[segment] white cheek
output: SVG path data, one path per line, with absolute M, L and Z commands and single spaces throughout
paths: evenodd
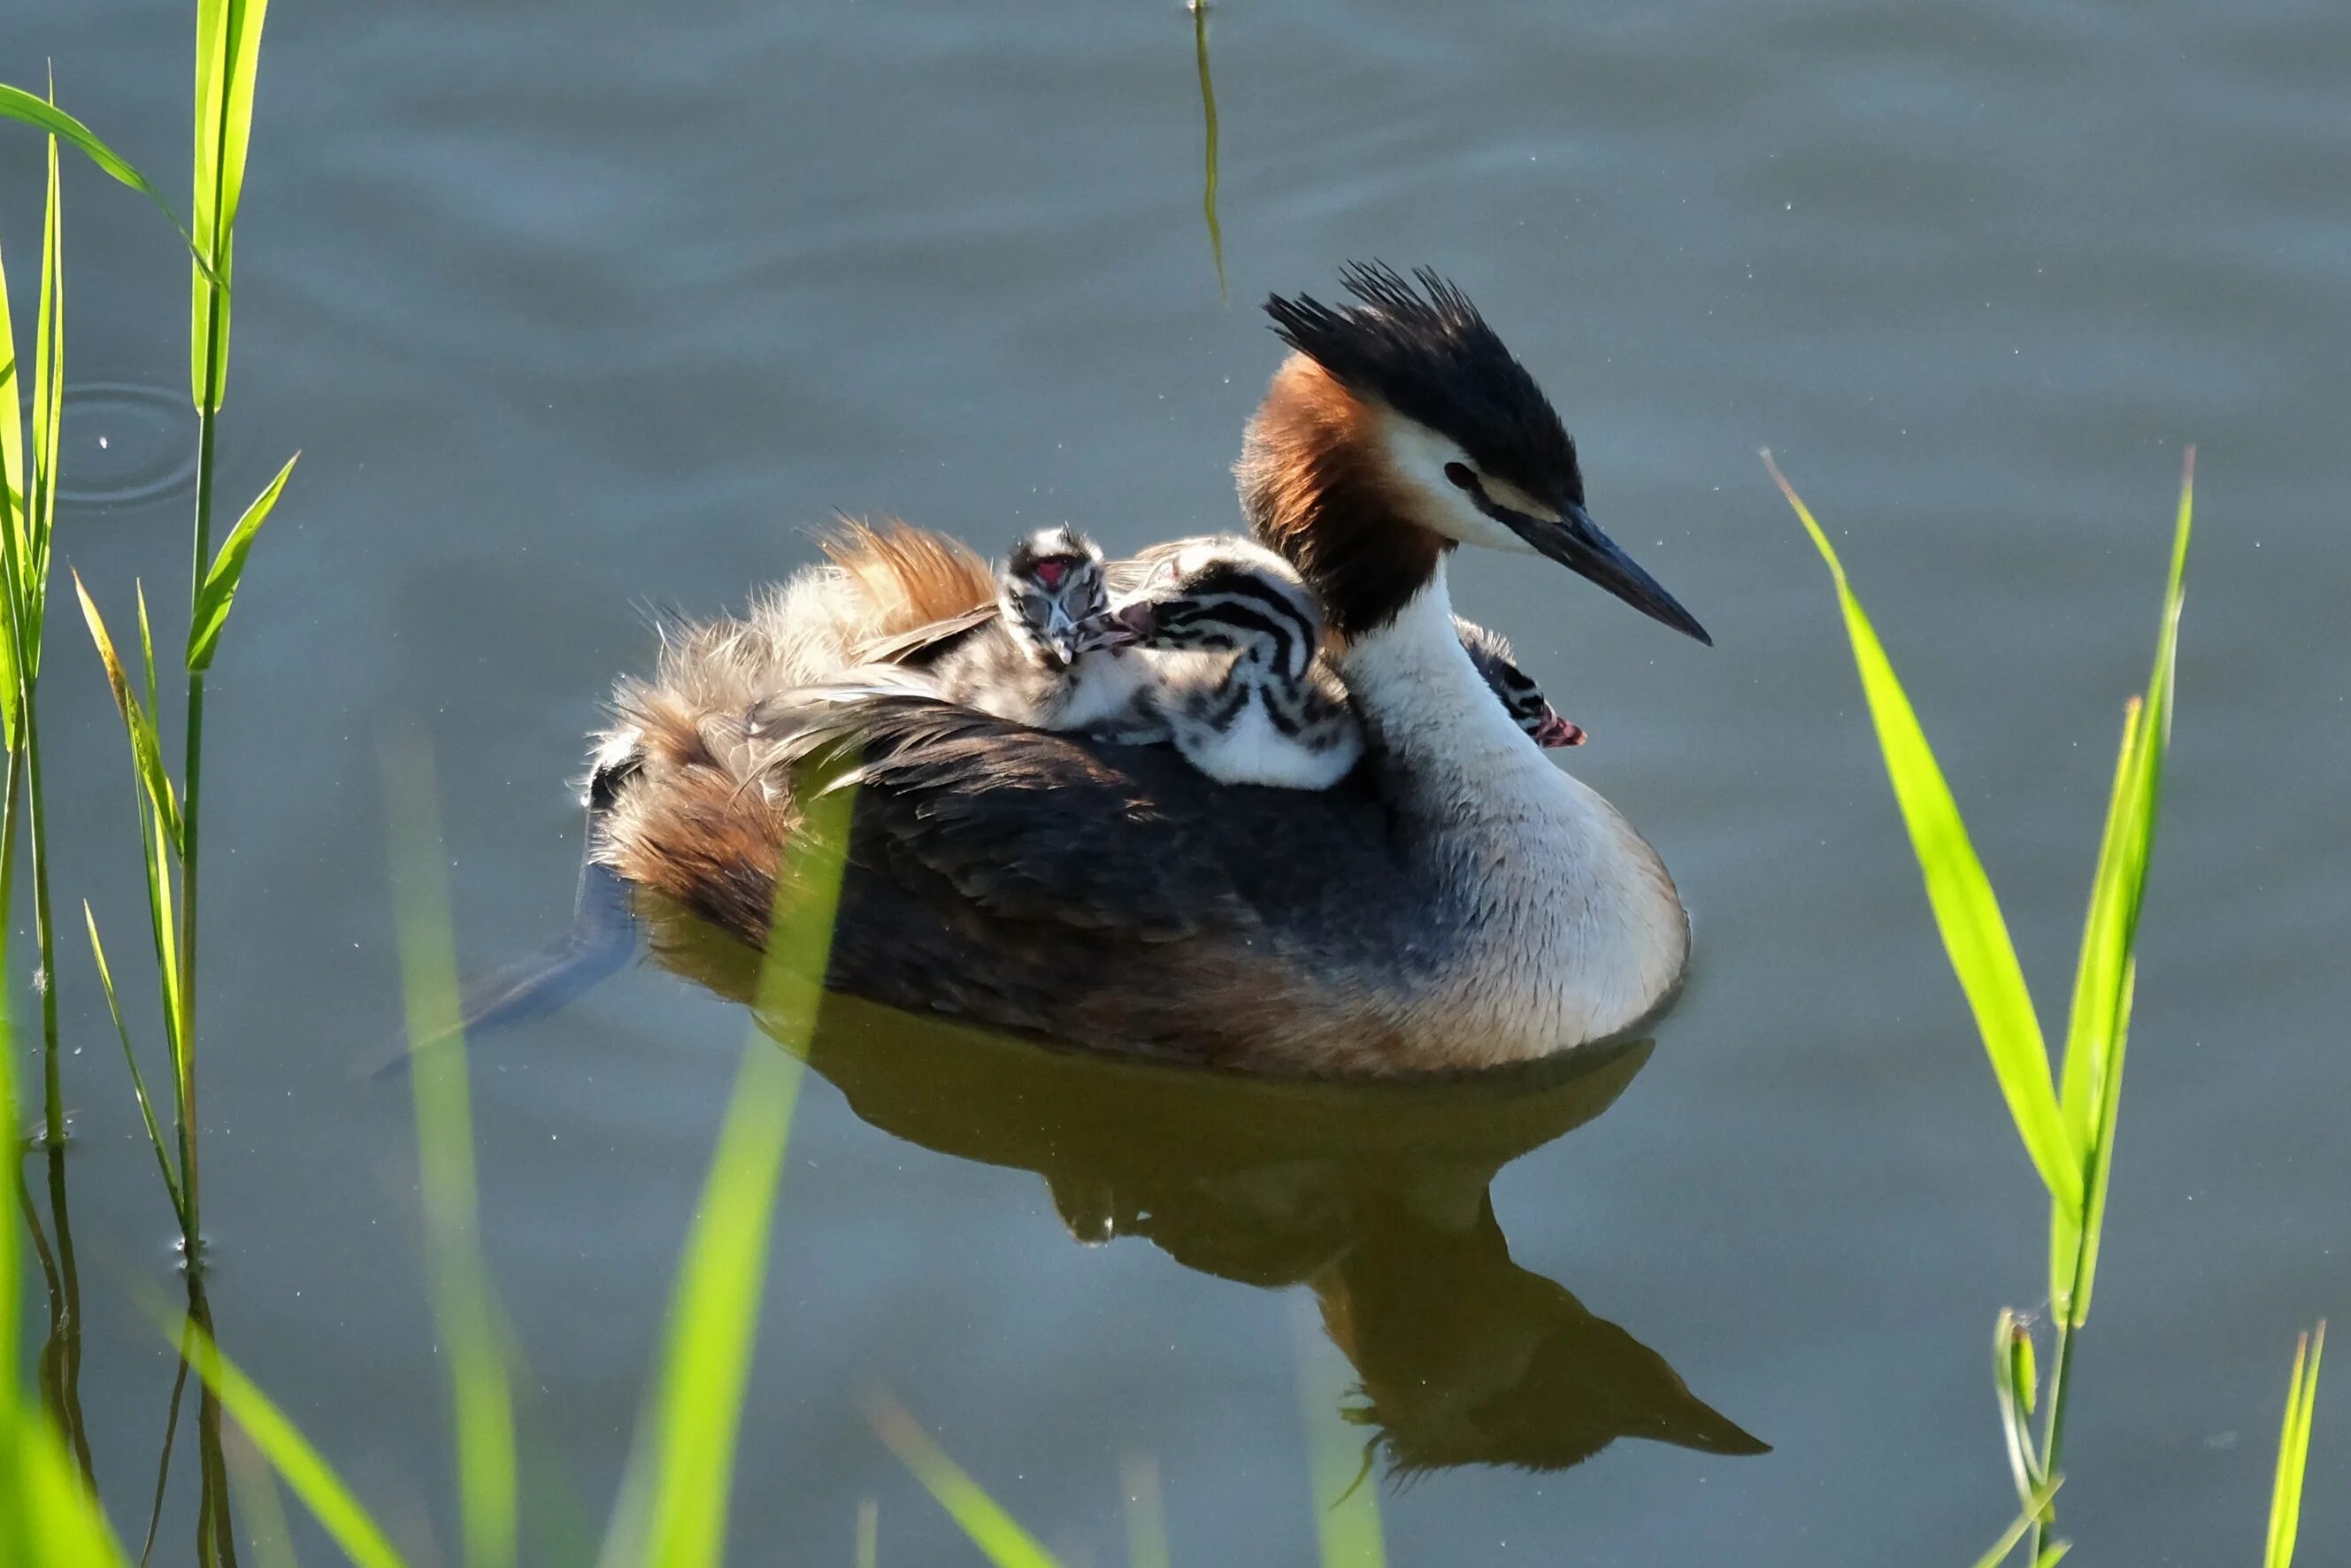
M 1396 471 L 1424 499 L 1422 522 L 1460 543 L 1519 553 L 1535 553 L 1514 533 L 1479 510 L 1468 494 L 1445 476 L 1446 465 L 1468 460 L 1455 443 L 1412 421 L 1395 417 L 1390 427 L 1391 454 Z

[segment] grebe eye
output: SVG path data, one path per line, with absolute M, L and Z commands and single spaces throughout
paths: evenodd
M 1481 487 L 1477 474 L 1466 465 L 1457 462 L 1450 462 L 1445 465 L 1443 471 L 1447 479 L 1458 488 L 1469 492 L 1476 492 Z

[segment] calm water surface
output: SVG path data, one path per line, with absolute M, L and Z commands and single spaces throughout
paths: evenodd
M 1350 256 L 1434 263 L 1460 280 L 1538 372 L 1581 437 L 1595 511 L 1715 632 L 1711 653 L 1559 572 L 1496 556 L 1461 563 L 1466 612 L 1503 628 L 1568 715 L 1592 731 L 1573 764 L 1625 808 L 1672 865 L 1697 916 L 1694 982 L 1652 1048 L 1435 1100 L 1161 1082 L 1138 1070 L 946 1042 L 848 1008 L 800 1103 L 743 1447 L 737 1555 L 745 1562 L 844 1561 L 862 1497 L 879 1499 L 884 1562 L 964 1561 L 968 1552 L 872 1436 L 859 1403 L 876 1387 L 901 1399 L 1055 1550 L 1077 1564 L 1123 1560 L 1123 1456 L 1155 1459 L 1179 1563 L 1294 1563 L 1312 1551 L 1297 1385 L 1359 1383 L 1398 1459 L 1431 1467 L 1383 1486 L 1392 1562 L 1812 1564 L 1970 1561 L 2013 1510 L 1987 1385 L 1986 1335 L 2044 1290 L 2042 1205 L 1946 969 L 1892 810 L 1818 561 L 1763 477 L 1770 445 L 1838 534 L 1941 751 L 2048 1007 L 2067 977 L 2122 698 L 2143 677 L 2181 443 L 2201 443 L 2200 530 L 2130 1086 L 2099 1299 L 2074 1404 L 2065 1526 L 2076 1562 L 2252 1561 L 2294 1328 L 2347 1304 L 2346 984 L 2351 11 L 1998 4 L 1901 14 L 1837 0 L 1762 7 L 1230 4 L 1213 16 L 1229 303 L 1200 219 L 1201 127 L 1191 22 L 1176 5 L 330 3 L 273 15 L 238 269 L 226 488 L 241 497 L 304 450 L 214 675 L 207 779 L 205 1206 L 226 1341 L 410 1542 L 455 1539 L 406 1100 L 400 1083 L 352 1082 L 397 1011 L 377 776 L 384 737 L 422 733 L 436 750 L 462 944 L 489 963 L 560 924 L 579 857 L 569 777 L 614 673 L 645 660 L 646 602 L 695 612 L 806 559 L 798 530 L 835 507 L 893 510 L 995 546 L 1019 528 L 1072 518 L 1117 548 L 1224 523 L 1241 422 L 1278 358 L 1253 305 L 1268 289 L 1325 289 Z M 672 1265 L 747 1027 L 740 1010 L 650 967 L 484 1046 L 475 1062 L 488 1248 L 530 1370 L 524 1381 L 535 1510 L 594 1521 L 622 1463 Z M 59 547 L 112 611 L 184 570 L 184 270 L 135 197 L 68 170 L 71 376 L 99 393 L 77 415 Z M 89 1296 L 83 1391 L 102 1483 L 118 1518 L 143 1520 L 171 1363 L 133 1303 L 171 1268 L 162 1203 L 87 963 L 59 978 L 80 1138 L 69 1165 Z M 28 0 L 0 14 L 0 75 L 20 83 L 54 57 L 63 100 L 179 187 L 187 89 L 186 7 L 161 0 Z M 133 951 L 139 902 L 120 733 L 78 630 L 61 619 L 46 686 L 64 909 L 85 894 Z M 2304 1553 L 2351 1558 L 2343 1423 L 2321 1420 Z M 0 145 L 0 225 L 24 278 L 37 234 L 37 143 Z

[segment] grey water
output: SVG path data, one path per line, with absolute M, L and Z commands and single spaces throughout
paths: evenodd
M 1179 5 L 322 3 L 273 10 L 235 276 L 236 348 L 223 428 L 225 493 L 237 503 L 305 454 L 255 557 L 211 684 L 202 1075 L 211 1304 L 224 1338 L 408 1544 L 455 1542 L 440 1362 L 421 1271 L 410 1102 L 398 1081 L 354 1078 L 398 1022 L 379 751 L 387 737 L 428 737 L 438 764 L 460 948 L 488 967 L 562 925 L 577 867 L 582 740 L 615 674 L 643 666 L 650 605 L 716 612 L 811 552 L 800 531 L 836 508 L 895 513 L 999 549 L 1017 530 L 1071 519 L 1115 549 L 1224 524 L 1238 432 L 1279 356 L 1255 305 L 1268 290 L 1327 292 L 1351 256 L 1436 266 L 1464 286 L 1551 392 L 1580 441 L 1595 515 L 1714 632 L 1709 652 L 1548 567 L 1496 555 L 1461 560 L 1453 581 L 1593 740 L 1566 762 L 1622 808 L 1663 852 L 1695 915 L 1696 968 L 1653 1042 L 1531 1080 L 1415 1099 L 1155 1079 L 1143 1069 L 940 1035 L 846 1008 L 799 1100 L 733 1516 L 743 1562 L 845 1561 L 861 1499 L 877 1499 L 885 1563 L 974 1560 L 862 1416 L 874 1390 L 912 1410 L 1003 1504 L 1072 1563 L 1123 1561 L 1122 1459 L 1156 1465 L 1177 1563 L 1299 1563 L 1313 1553 L 1300 1377 L 1359 1385 L 1391 1562 L 1404 1564 L 1971 1562 L 2014 1512 L 1988 1379 L 1990 1325 L 2046 1293 L 2043 1207 L 1949 973 L 1886 788 L 1823 569 L 1757 458 L 1768 445 L 1832 529 L 1969 814 L 2047 1017 L 2060 1017 L 2122 706 L 2144 677 L 2184 442 L 2199 444 L 2198 543 L 2097 1312 L 2081 1345 L 2061 1503 L 2083 1564 L 2254 1561 L 2294 1330 L 2351 1303 L 2351 11 L 1999 1 L 1971 7 L 1228 3 L 1211 14 L 1228 298 L 1202 219 L 1203 121 L 1192 20 Z M 669 1280 L 748 1026 L 740 1009 L 648 965 L 477 1047 L 485 1245 L 528 1364 L 520 1384 L 535 1561 L 570 1561 L 561 1526 L 593 1534 L 626 1455 Z M 125 615 L 135 578 L 162 609 L 186 570 L 185 261 L 140 199 L 79 164 L 67 174 L 68 353 L 77 404 L 57 552 Z M 140 1291 L 170 1281 L 172 1229 L 93 975 L 70 921 L 57 983 L 85 1308 L 81 1393 L 102 1491 L 118 1522 L 142 1525 L 172 1367 Z M 165 0 L 19 0 L 0 13 L 0 78 L 34 86 L 54 60 L 59 98 L 168 187 L 182 191 L 188 8 Z M 120 972 L 141 942 L 122 736 L 78 623 L 49 628 L 45 737 L 60 909 L 89 897 Z M 2322 1394 L 2304 1560 L 2351 1557 L 2342 1406 Z M 38 255 L 38 141 L 0 134 L 0 240 L 21 291 Z M 176 1459 L 172 1521 L 193 1517 L 193 1447 Z

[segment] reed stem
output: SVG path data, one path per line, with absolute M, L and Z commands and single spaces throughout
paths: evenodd
M 189 1268 L 199 1267 L 200 1234 L 199 1174 L 196 1131 L 196 965 L 199 923 L 200 821 L 203 728 L 205 686 L 204 673 L 190 671 L 187 689 L 181 865 L 181 923 L 178 1038 L 180 1078 L 178 1106 L 184 1246 Z M 221 299 L 218 283 L 207 287 L 204 393 L 200 410 L 197 485 L 190 594 L 192 612 L 209 561 L 214 467 L 214 443 L 219 399 L 218 325 Z M 215 267 L 220 253 L 215 235 Z
M 35 897 L 36 936 L 40 964 L 39 986 L 42 1019 L 45 1142 L 51 1150 L 63 1150 L 66 1134 L 62 1103 L 58 1021 L 55 983 L 56 967 L 44 817 L 41 754 L 32 682 L 22 681 L 22 748 L 25 755 L 27 836 Z
M 2072 1321 L 2093 1239 L 2086 1214 L 2078 1228 L 2076 1249 L 2064 1303 L 2053 1305 L 2056 1343 L 2046 1402 L 2048 1411 L 2042 1447 L 2042 1472 L 2047 1478 L 2060 1475 L 2069 1377 L 2077 1329 Z M 2054 1522 L 2053 1503 L 2045 1507 L 2034 1521 L 2027 1563 L 2039 1564 L 2046 1532 Z M 2105 1151 L 2095 1151 L 2085 1166 L 2085 1192 L 2088 1191 Z

